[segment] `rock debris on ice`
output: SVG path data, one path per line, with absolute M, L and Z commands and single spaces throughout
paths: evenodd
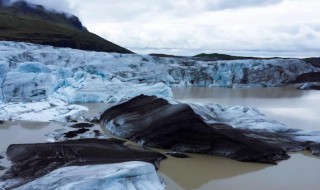
M 165 190 L 165 185 L 160 180 L 153 165 L 149 163 L 131 161 L 133 162 L 128 162 L 113 164 L 98 165 L 78 166 L 71 166 L 58 169 L 46 175 L 41 178 L 26 184 L 16 189 L 17 190 L 43 189 L 50 190 L 69 190 L 73 189 L 82 190 L 94 189 L 115 190 L 123 190 L 127 189 L 134 190 Z

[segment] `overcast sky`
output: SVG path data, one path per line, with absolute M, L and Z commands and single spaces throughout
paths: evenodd
M 29 1 L 62 11 L 70 12 L 78 16 L 88 29 L 106 39 L 138 53 L 160 53 L 184 55 L 192 55 L 202 52 L 212 52 L 229 53 L 237 55 L 282 56 L 297 57 L 320 56 L 320 0 L 87 0 L 27 0 Z

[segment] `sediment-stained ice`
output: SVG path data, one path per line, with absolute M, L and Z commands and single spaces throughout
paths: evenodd
M 149 163 L 132 161 L 134 162 L 128 162 L 113 164 L 98 165 L 78 166 L 72 166 L 58 169 L 46 175 L 41 178 L 26 184 L 16 189 L 17 190 L 45 189 L 50 190 L 69 190 L 73 189 L 82 190 L 94 189 L 113 190 L 165 190 L 165 185 L 160 180 L 153 165 Z

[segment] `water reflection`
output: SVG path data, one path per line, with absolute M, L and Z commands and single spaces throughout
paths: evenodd
M 161 162 L 159 171 L 166 174 L 170 178 L 175 181 L 178 185 L 185 189 L 197 189 L 202 185 L 207 183 L 213 180 L 228 178 L 235 176 L 258 171 L 273 166 L 264 164 L 250 163 L 239 162 L 237 161 L 225 158 L 207 155 L 189 154 L 192 158 L 188 159 L 182 159 L 170 157 L 170 158 Z M 174 189 L 173 187 L 169 187 L 169 189 Z
M 176 162 L 169 163 L 163 162 L 161 166 L 160 170 L 186 189 L 193 189 L 198 188 L 201 190 L 221 189 L 226 190 L 246 190 L 250 189 L 269 190 L 287 189 L 296 190 L 304 189 L 313 190 L 319 189 L 320 183 L 318 179 L 320 168 L 320 159 L 306 152 L 302 153 L 292 154 L 292 158 L 286 161 L 282 161 L 278 166 L 265 167 L 254 164 L 242 163 L 223 158 L 217 159 L 211 159 L 210 164 L 202 160 L 196 160 L 187 164 L 188 161 L 176 160 Z M 293 88 L 262 88 L 240 89 L 212 88 L 205 88 L 190 87 L 186 88 L 174 88 L 173 91 L 175 98 L 182 102 L 201 103 L 218 103 L 224 105 L 240 105 L 257 108 L 268 117 L 286 125 L 291 128 L 307 129 L 320 131 L 320 119 L 317 114 L 320 113 L 320 107 L 318 103 L 320 100 L 320 91 L 300 91 Z
M 320 91 L 303 91 L 292 88 L 258 88 L 240 89 L 218 88 L 185 87 L 180 87 L 178 88 L 172 88 L 173 92 L 176 99 L 183 102 L 196 103 L 218 103 L 224 105 L 240 105 L 257 108 L 268 117 L 286 125 L 291 128 L 297 128 L 313 130 L 320 130 L 320 120 L 318 116 L 320 112 L 320 107 L 318 103 L 320 100 Z
M 87 118 L 98 117 L 99 119 L 100 114 L 106 110 L 107 109 L 114 105 L 115 104 L 107 103 L 82 103 L 77 105 L 81 105 L 87 107 L 90 111 L 85 114 L 84 116 Z
M 23 128 L 29 130 L 36 130 L 43 129 L 43 128 L 48 126 L 49 124 L 50 126 L 50 122 L 25 122 L 21 121 L 19 122 L 18 123 L 21 128 Z
M 172 89 L 175 98 L 179 99 L 190 98 L 247 98 L 269 98 L 267 99 L 276 98 L 276 99 L 283 98 L 297 98 L 308 95 L 311 91 L 307 91 L 297 90 L 292 87 L 278 88 L 235 88 L 237 89 L 229 88 L 218 88 L 198 87 L 177 87 Z
M 277 166 L 267 168 L 263 170 L 251 173 L 244 174 L 234 177 L 216 180 L 212 180 L 211 182 L 204 185 L 199 189 L 203 190 L 221 189 L 226 190 L 246 190 L 250 189 L 269 190 L 287 189 L 294 190 L 308 189 L 309 190 L 318 190 L 320 183 L 318 177 L 320 169 L 320 159 L 309 154 L 303 153 L 305 154 L 291 154 L 292 158 L 286 161 L 282 162 Z
M 46 142 L 46 138 L 45 134 L 46 134 L 55 130 L 55 129 L 63 127 L 60 123 L 50 122 L 52 123 L 44 122 L 39 122 L 19 121 L 8 121 L 1 125 L 0 126 L 0 152 L 5 151 L 10 144 L 29 143 L 33 143 Z

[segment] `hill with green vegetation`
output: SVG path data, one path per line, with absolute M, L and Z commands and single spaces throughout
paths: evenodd
M 252 59 L 262 59 L 264 58 L 252 57 L 236 56 L 235 56 L 224 54 L 215 53 L 209 54 L 202 53 L 202 54 L 195 55 L 194 57 L 197 58 L 201 58 L 213 60 L 235 60 Z
M 9 5 L 5 4 L 6 0 L 0 0 L 0 41 L 13 41 L 26 42 L 46 45 L 50 45 L 58 47 L 67 47 L 76 49 L 96 51 L 124 53 L 132 53 L 132 52 L 124 48 L 106 40 L 90 32 L 85 28 L 77 17 L 73 15 L 70 15 L 53 11 L 49 11 L 42 6 L 30 4 L 23 1 L 18 1 Z
M 209 61 L 228 60 L 235 60 L 254 59 L 259 60 L 264 59 L 266 60 L 271 59 L 278 59 L 281 57 L 270 57 L 268 58 L 254 57 L 238 56 L 234 56 L 225 54 L 214 53 L 210 54 L 201 53 L 203 54 L 200 54 L 193 56 L 193 58 L 205 61 Z M 309 63 L 315 67 L 316 67 L 320 68 L 320 57 L 310 57 L 312 58 L 307 58 L 301 59 L 308 63 Z M 291 59 L 289 58 L 280 58 L 283 59 Z

